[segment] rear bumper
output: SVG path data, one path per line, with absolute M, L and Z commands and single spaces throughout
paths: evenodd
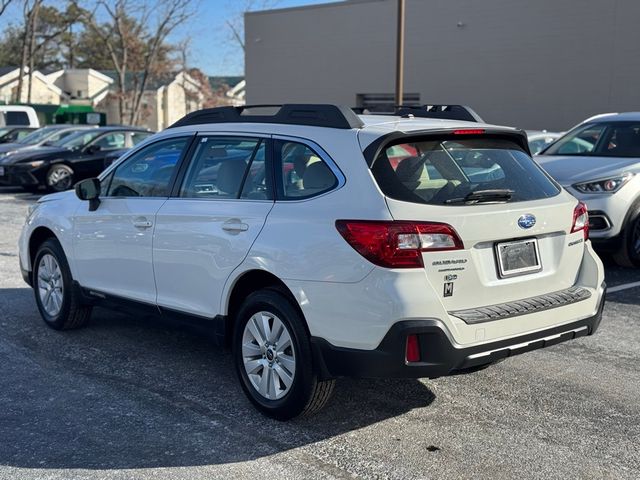
M 600 297 L 596 314 L 587 318 L 535 332 L 498 341 L 467 347 L 462 347 L 453 340 L 444 323 L 436 319 L 412 320 L 398 322 L 392 326 L 378 347 L 373 350 L 364 350 L 336 347 L 325 340 L 317 337 L 312 338 L 315 360 L 322 376 L 329 378 L 343 376 L 373 378 L 385 377 L 402 378 L 434 378 L 452 374 L 489 364 L 501 359 L 595 333 L 601 321 L 605 298 L 606 287 L 604 283 L 599 291 Z M 422 362 L 410 363 L 405 362 L 405 351 L 406 339 L 409 334 L 418 334 Z M 553 315 L 554 310 L 549 310 L 548 314 Z

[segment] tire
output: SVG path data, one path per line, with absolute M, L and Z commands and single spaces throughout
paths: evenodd
M 87 324 L 93 307 L 82 304 L 73 286 L 73 281 L 66 257 L 58 241 L 54 239 L 48 239 L 40 246 L 35 257 L 33 268 L 33 287 L 37 305 L 43 319 L 48 326 L 56 330 L 63 330 L 79 328 Z
M 619 250 L 613 253 L 612 257 L 617 264 L 621 266 L 635 268 L 640 267 L 640 211 L 635 211 L 635 213 L 631 215 L 622 233 L 621 232 L 622 237 L 621 246 Z
M 70 189 L 74 184 L 74 171 L 69 166 L 62 164 L 55 164 L 48 170 L 46 177 L 46 187 L 48 191 L 59 192 Z
M 330 398 L 334 385 L 334 380 L 320 381 L 314 369 L 311 346 L 302 315 L 289 299 L 277 289 L 265 289 L 253 293 L 246 298 L 237 315 L 232 344 L 234 361 L 239 379 L 245 394 L 260 412 L 272 418 L 283 421 L 302 415 L 309 415 L 321 409 Z M 270 338 L 265 339 L 264 319 L 271 332 Z M 278 339 L 281 343 L 277 347 Z

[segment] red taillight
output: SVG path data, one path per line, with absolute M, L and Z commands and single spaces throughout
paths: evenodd
M 411 362 L 420 362 L 420 350 L 418 338 L 418 335 L 412 334 L 407 336 L 406 343 L 406 362 L 410 363 Z
M 585 241 L 588 239 L 589 227 L 589 223 L 587 206 L 584 202 L 579 202 L 577 206 L 575 207 L 573 215 L 573 222 L 572 226 L 571 233 L 577 232 L 582 230 Z
M 458 129 L 453 131 L 453 134 L 458 135 L 467 135 L 480 134 L 484 134 L 486 130 L 482 129 Z
M 352 247 L 363 256 L 376 265 L 389 268 L 423 268 L 422 252 L 454 250 L 463 249 L 463 243 L 453 228 L 446 224 L 425 222 L 389 221 L 337 220 L 335 225 L 339 232 Z

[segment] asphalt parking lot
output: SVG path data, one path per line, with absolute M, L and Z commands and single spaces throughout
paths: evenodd
M 229 353 L 217 348 L 202 334 L 155 320 L 97 309 L 88 328 L 64 333 L 48 330 L 39 318 L 31 290 L 23 283 L 18 269 L 17 240 L 28 205 L 38 197 L 10 189 L 0 189 L 0 479 L 249 478 L 536 478 L 640 478 L 640 286 L 610 293 L 598 334 L 516 357 L 473 374 L 430 380 L 340 380 L 330 405 L 316 416 L 283 424 L 264 418 L 252 408 L 235 379 Z M 640 272 L 616 267 L 607 261 L 607 284 L 612 288 L 640 280 Z

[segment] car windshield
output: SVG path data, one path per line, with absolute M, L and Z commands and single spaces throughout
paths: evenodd
M 27 145 L 31 145 L 39 143 L 44 140 L 51 136 L 60 130 L 59 128 L 53 128 L 45 127 L 34 131 L 28 135 L 17 141 L 17 143 Z
M 515 143 L 506 139 L 488 137 L 463 139 L 455 138 L 451 135 L 440 139 L 415 140 L 405 139 L 386 148 L 374 161 L 372 171 L 377 182 L 385 194 L 392 198 L 410 202 L 437 205 L 466 205 L 482 203 L 497 203 L 536 200 L 557 195 L 560 191 L 554 182 L 542 171 L 525 151 Z
M 14 128 L 0 128 L 0 137 L 1 137 L 12 130 Z
M 82 148 L 98 136 L 104 132 L 97 129 L 95 130 L 81 131 L 71 135 L 63 138 L 58 141 L 53 143 L 52 146 L 62 147 L 74 150 Z
M 640 122 L 601 122 L 582 125 L 577 127 L 558 140 L 548 148 L 541 153 L 544 155 L 565 155 L 619 157 L 640 157 Z

